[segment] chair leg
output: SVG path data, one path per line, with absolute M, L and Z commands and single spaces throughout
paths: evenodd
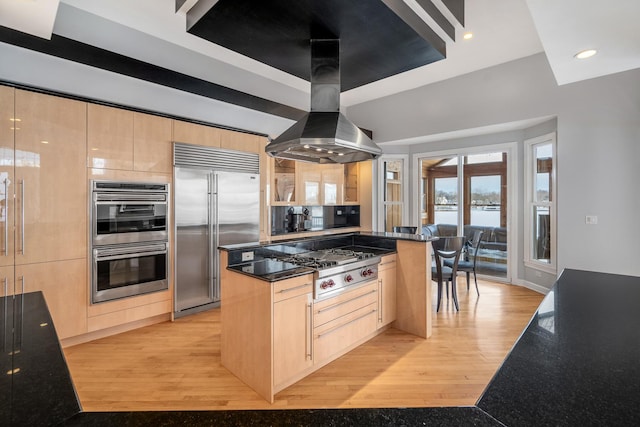
M 459 311 L 459 306 L 457 296 L 457 290 L 456 279 L 454 275 L 452 278 L 451 284 L 452 286 L 452 297 L 457 311 Z
M 446 291 L 447 301 L 449 298 L 449 283 L 450 281 L 448 280 L 444 283 L 446 283 Z
M 479 292 L 477 281 L 477 278 L 475 269 L 473 270 L 475 285 L 478 297 L 480 295 Z
M 441 304 L 442 294 L 442 282 L 440 281 L 438 281 L 437 300 L 437 310 L 436 310 L 438 313 Z
M 469 290 L 470 275 L 469 271 L 466 271 L 466 275 L 467 287 L 467 293 Z

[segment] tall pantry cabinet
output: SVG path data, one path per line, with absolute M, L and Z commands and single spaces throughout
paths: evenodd
M 37 291 L 43 291 L 60 339 L 86 333 L 87 288 L 86 284 L 87 252 L 86 117 L 86 103 L 57 97 L 0 86 L 0 112 L 2 119 L 0 134 L 0 295 Z

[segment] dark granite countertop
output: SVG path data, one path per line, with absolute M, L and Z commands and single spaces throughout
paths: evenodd
M 58 425 L 81 410 L 64 356 L 42 292 L 31 292 L 14 296 L 0 297 L 0 347 L 2 351 L 0 357 L 0 426 L 37 426 Z
M 164 426 L 187 425 L 236 426 L 254 425 L 267 426 L 425 426 L 525 426 L 558 425 L 568 426 L 585 425 L 637 425 L 640 421 L 640 312 L 640 277 L 624 276 L 575 270 L 565 270 L 543 302 L 474 407 L 286 410 L 187 411 L 93 413 L 80 413 L 68 419 L 65 426 Z M 40 402 L 33 399 L 34 407 Z

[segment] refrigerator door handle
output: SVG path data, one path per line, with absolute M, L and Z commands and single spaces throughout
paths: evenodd
M 217 175 L 211 172 L 209 181 L 210 183 L 210 200 L 209 209 L 210 213 L 209 230 L 210 235 L 209 244 L 209 267 L 211 272 L 210 279 L 210 284 L 211 298 L 215 301 L 219 300 L 219 292 L 217 288 L 217 283 L 219 282 L 218 273 L 219 275 L 217 247 L 218 243 L 218 231 L 217 222 L 218 216 L 217 183 Z

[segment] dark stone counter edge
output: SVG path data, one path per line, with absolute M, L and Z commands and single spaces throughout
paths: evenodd
M 285 410 L 241 410 L 219 411 L 169 411 L 147 412 L 85 412 L 68 419 L 64 425 L 69 426 L 115 426 L 193 426 L 199 425 L 220 426 L 322 426 L 414 426 L 418 425 L 433 426 L 504 426 L 481 409 L 474 406 L 464 407 L 413 408 L 376 408 Z
M 254 249 L 266 246 L 317 240 L 320 239 L 327 239 L 345 237 L 358 235 L 384 238 L 389 239 L 422 242 L 426 243 L 438 239 L 438 237 L 421 235 L 422 234 L 412 234 L 385 232 L 349 232 L 351 233 L 337 234 L 329 234 L 313 236 L 301 237 L 289 239 L 269 241 L 264 241 L 252 243 L 225 245 L 218 246 L 218 249 L 226 251 L 249 249 Z

